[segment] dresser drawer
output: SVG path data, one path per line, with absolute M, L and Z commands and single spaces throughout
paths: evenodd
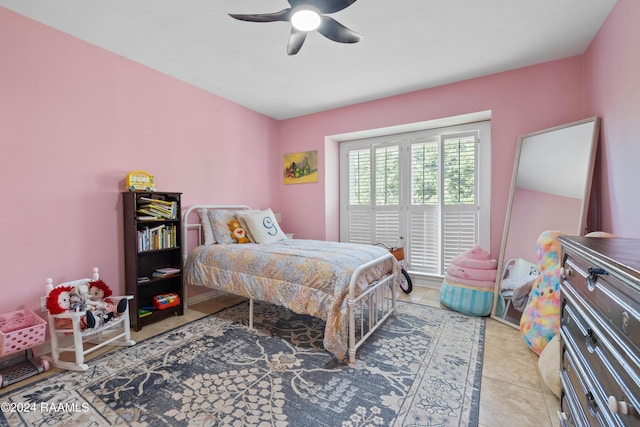
M 584 367 L 578 363 L 566 345 L 562 345 L 561 368 L 560 377 L 562 385 L 562 395 L 561 408 L 564 413 L 565 424 L 572 426 L 585 427 L 606 426 L 608 427 L 613 425 L 604 417 L 600 408 L 600 403 L 596 401 L 595 397 L 591 391 L 593 387 L 591 379 L 585 375 Z
M 603 418 L 607 419 L 610 425 L 618 425 L 623 426 L 640 425 L 640 415 L 637 410 L 640 406 L 638 399 L 640 395 L 640 385 L 638 381 L 638 366 L 631 366 L 611 344 L 600 328 L 583 311 L 584 307 L 579 295 L 573 294 L 571 289 L 567 289 L 563 294 L 563 299 L 561 313 L 561 338 L 563 345 L 572 349 L 571 354 L 573 363 L 579 365 L 590 386 L 585 391 L 591 394 L 591 398 L 587 400 L 591 411 L 601 412 Z
M 560 399 L 560 409 L 558 412 L 558 416 L 561 427 L 578 427 L 586 425 L 587 422 L 581 408 L 577 403 L 575 394 L 569 385 L 562 381 L 563 387 Z
M 624 346 L 628 346 L 630 351 L 637 355 L 640 351 L 640 304 L 636 290 L 628 285 L 613 272 L 601 265 L 590 261 L 571 252 L 566 250 L 563 265 L 563 281 L 565 286 L 569 286 L 582 295 L 586 301 L 590 311 L 601 318 L 606 327 L 612 329 L 611 333 L 618 335 Z M 640 360 L 636 360 L 636 364 L 640 364 Z
M 606 238 L 571 236 L 559 236 L 563 251 L 560 290 L 561 299 L 560 326 L 562 398 L 561 403 L 563 412 L 559 412 L 561 425 L 598 426 L 640 426 L 640 239 Z

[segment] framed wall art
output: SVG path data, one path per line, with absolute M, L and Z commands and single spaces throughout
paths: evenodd
M 317 151 L 311 151 L 285 154 L 283 157 L 283 168 L 284 184 L 292 184 L 311 183 L 318 182 L 318 165 L 317 158 L 318 152 Z

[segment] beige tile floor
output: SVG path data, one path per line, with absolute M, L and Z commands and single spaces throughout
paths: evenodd
M 545 386 L 540 376 L 537 366 L 537 357 L 525 344 L 518 330 L 491 319 L 487 319 L 480 401 L 479 427 L 511 427 L 515 425 L 522 427 L 558 427 L 559 423 L 556 413 L 559 408 L 559 401 Z M 243 299 L 236 297 L 220 297 L 193 306 L 186 310 L 185 315 L 168 318 L 154 324 L 146 326 L 138 332 L 132 332 L 133 339 L 139 341 L 239 302 Z M 400 294 L 400 299 L 430 306 L 440 307 L 438 289 L 415 287 L 410 295 Z M 0 393 L 4 393 L 14 388 L 23 386 L 58 371 L 52 368 L 46 372 L 1 389 Z M 103 352 L 97 351 L 90 357 L 95 357 L 111 349 L 106 348 Z

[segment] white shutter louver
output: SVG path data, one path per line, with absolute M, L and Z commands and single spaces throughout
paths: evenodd
M 376 210 L 375 218 L 376 222 L 375 227 L 375 243 L 381 243 L 389 247 L 398 246 L 398 239 L 400 235 L 400 215 L 399 210 L 394 209 L 392 210 Z
M 410 268 L 415 271 L 428 274 L 440 274 L 440 237 L 439 231 L 440 225 L 439 210 L 437 206 L 428 206 L 421 209 L 412 209 L 409 214 L 409 236 L 408 241 L 409 247 L 408 256 Z
M 348 232 L 349 234 L 349 241 L 353 243 L 368 244 L 372 244 L 371 231 L 373 227 L 373 217 L 371 209 L 367 208 L 363 209 L 350 208 L 349 211 L 349 216 L 348 220 L 349 228 Z
M 405 261 L 409 271 L 430 276 L 443 276 L 452 259 L 479 243 L 480 207 L 478 193 L 479 135 L 488 135 L 488 121 L 481 125 L 475 124 L 352 141 L 344 144 L 348 168 L 340 169 L 345 175 L 344 205 L 342 205 L 344 240 L 355 243 L 397 245 L 401 236 L 405 238 Z
M 399 165 L 399 146 L 393 144 L 392 146 L 380 147 L 376 148 L 375 153 L 375 193 L 376 205 L 380 206 L 399 205 L 399 191 L 400 181 L 399 176 L 400 172 Z
M 443 227 L 443 265 L 446 270 L 454 257 L 467 250 L 472 248 L 477 242 L 477 210 L 475 206 L 467 206 L 463 207 L 457 207 L 454 209 L 444 209 Z
M 349 205 L 369 205 L 371 200 L 371 156 L 370 149 L 363 149 L 350 151 L 348 156 L 349 168 Z

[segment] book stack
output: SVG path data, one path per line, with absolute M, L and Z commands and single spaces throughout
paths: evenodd
M 172 276 L 177 274 L 180 273 L 180 268 L 166 267 L 164 268 L 160 268 L 155 270 L 151 275 L 155 278 L 162 278 Z
M 142 230 L 138 230 L 137 235 L 138 250 L 139 252 L 162 249 L 177 248 L 177 228 L 175 224 L 170 225 L 162 224 L 155 227 L 146 227 Z
M 140 203 L 136 211 L 139 214 L 138 219 L 143 220 L 176 219 L 177 217 L 177 202 L 143 197 L 139 198 Z

